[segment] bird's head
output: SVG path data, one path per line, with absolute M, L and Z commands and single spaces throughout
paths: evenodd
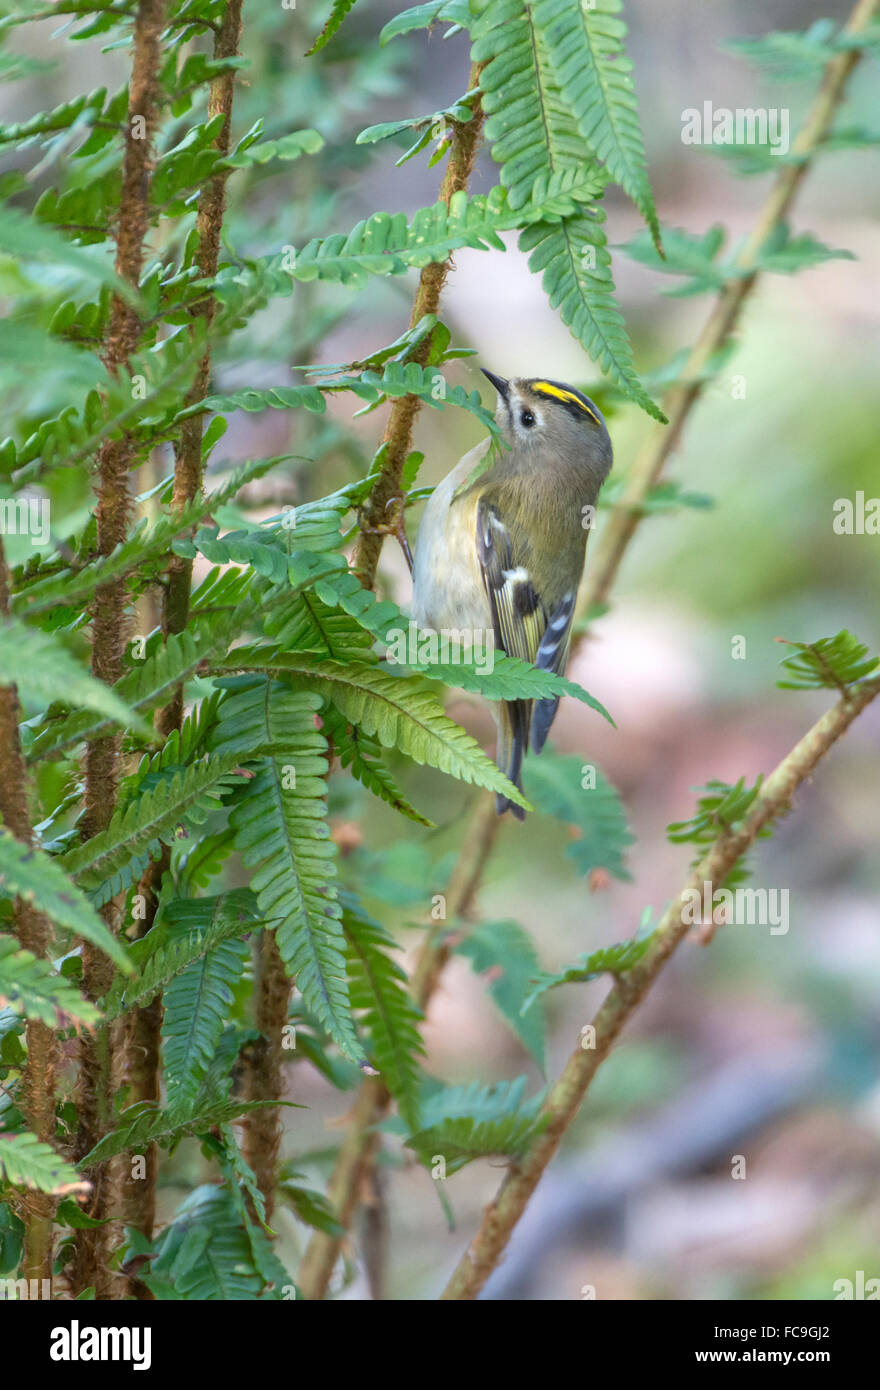
M 572 386 L 545 378 L 515 378 L 507 380 L 482 368 L 484 374 L 498 392 L 496 419 L 503 436 L 514 451 L 524 454 L 538 466 L 544 461 L 558 459 L 588 467 L 602 482 L 612 467 L 612 446 L 602 413 L 589 398 Z

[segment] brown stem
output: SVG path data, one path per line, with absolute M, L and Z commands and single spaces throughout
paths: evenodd
M 594 1020 L 587 1048 L 581 1038 L 542 1109 L 543 1127 L 522 1158 L 511 1166 L 496 1198 L 486 1208 L 479 1231 L 463 1256 L 441 1297 L 452 1300 L 474 1300 L 497 1264 L 530 1197 L 577 1112 L 588 1087 L 622 1029 L 692 925 L 682 911 L 695 891 L 702 897 L 705 884 L 720 886 L 765 826 L 789 812 L 794 792 L 814 771 L 818 763 L 859 714 L 880 692 L 880 679 L 858 685 L 819 720 L 766 779 L 742 827 L 722 834 L 691 874 L 687 884 L 668 906 L 645 956 L 613 985 Z
M 16 839 L 29 847 L 35 845 L 28 803 L 29 782 L 19 736 L 21 715 L 16 686 L 0 684 L 0 820 Z M 57 1059 L 57 1044 L 52 1030 L 40 1020 L 29 1019 L 26 1026 L 27 1059 L 22 1077 L 23 1113 L 28 1129 L 44 1142 L 55 1146 L 55 1071 Z M 25 1236 L 22 1275 L 28 1279 L 51 1279 L 55 1199 L 49 1194 L 30 1193 L 25 1213 Z M 20 946 L 39 958 L 47 955 L 52 935 L 51 922 L 19 897 L 14 905 L 14 927 Z M 3 542 L 0 536 L 0 617 L 9 616 L 10 586 Z
M 125 1050 L 129 1102 L 160 1099 L 160 1045 L 163 1010 L 160 996 L 143 1009 L 136 1010 L 127 1022 Z M 213 280 L 218 270 L 228 171 L 220 171 L 208 182 L 200 201 L 196 224 L 198 243 L 196 258 L 200 279 Z M 176 449 L 172 508 L 179 510 L 195 499 L 202 489 L 202 455 L 203 415 L 196 415 L 183 421 Z M 152 1144 L 148 1150 L 146 1176 L 139 1179 L 130 1174 L 123 1179 L 123 1206 L 127 1223 L 151 1237 L 155 1218 L 155 1187 L 158 1168 L 158 1149 Z M 193 561 L 176 555 L 169 556 L 161 619 L 164 637 L 184 631 L 188 620 Z M 220 73 L 212 82 L 209 100 L 209 119 L 221 114 L 224 120 L 213 146 L 222 157 L 229 153 L 235 70 Z M 149 866 L 138 887 L 145 900 L 145 914 L 138 929 L 141 937 L 149 931 L 155 921 L 163 879 L 171 862 L 167 847 L 157 861 Z M 237 55 L 241 33 L 243 0 L 229 0 L 215 37 L 213 58 L 224 59 Z M 158 732 L 165 738 L 183 723 L 183 686 L 179 686 L 155 719 Z M 211 369 L 210 348 L 206 345 L 200 358 L 196 375 L 186 398 L 187 406 L 202 400 L 208 391 Z M 207 335 L 215 314 L 216 302 L 212 293 L 201 297 L 192 315 L 203 322 Z M 137 1297 L 146 1300 L 151 1296 L 136 1278 L 130 1286 Z
M 421 406 L 420 397 L 408 395 L 396 399 L 392 406 L 382 442 L 385 452 L 382 469 L 362 512 L 360 534 L 353 567 L 364 588 L 373 588 L 384 537 L 383 526 L 387 525 L 390 505 L 401 498 L 401 482 L 404 463 L 412 447 L 413 427 Z M 482 98 L 478 95 L 474 98 L 472 119 L 465 123 L 455 122 L 448 162 L 439 197 L 448 206 L 453 194 L 466 189 L 474 164 L 483 126 Z M 429 264 L 422 269 L 410 319 L 411 329 L 426 315 L 438 314 L 441 294 L 451 265 L 449 258 L 446 262 Z M 426 366 L 433 336 L 429 333 L 408 359 L 420 366 Z M 474 64 L 470 72 L 469 90 L 478 89 L 482 65 Z
M 256 937 L 255 1020 L 260 1036 L 247 1052 L 243 1083 L 245 1098 L 255 1101 L 280 1100 L 283 1089 L 283 1047 L 284 1029 L 288 1019 L 291 984 L 281 957 L 274 932 L 262 931 Z M 281 1111 L 273 1104 L 252 1112 L 244 1124 L 243 1153 L 254 1173 L 265 1204 L 267 1222 L 271 1221 L 275 1201 L 278 1157 L 282 1133 Z
M 116 272 L 135 290 L 139 284 L 149 219 L 149 190 L 152 144 L 156 121 L 164 0 L 140 0 L 134 24 L 132 68 L 129 90 L 129 118 L 126 128 L 119 216 L 116 234 Z M 81 1042 L 77 1102 L 78 1128 L 74 1153 L 79 1160 L 98 1142 L 111 1120 L 112 1048 L 107 1028 Z M 97 511 L 97 552 L 107 556 L 127 535 L 130 511 L 129 472 L 135 448 L 130 436 L 105 441 L 98 454 Z M 124 578 L 102 585 L 96 592 L 92 610 L 92 674 L 110 685 L 122 675 L 127 626 L 127 588 Z M 120 735 L 113 734 L 91 740 L 86 750 L 83 837 L 87 839 L 105 828 L 114 811 L 120 774 Z M 97 1299 L 110 1296 L 116 1279 L 109 1267 L 110 1226 L 76 1231 L 72 1279 L 75 1293 L 94 1286 Z M 112 300 L 104 361 L 113 376 L 125 367 L 138 344 L 141 328 L 135 307 L 118 294 Z M 89 943 L 82 943 L 83 987 L 88 998 L 99 999 L 109 988 L 114 972 L 108 956 Z M 105 1221 L 110 1213 L 113 1188 L 108 1164 L 102 1164 L 89 1175 L 94 1183 L 88 1214 Z M 114 900 L 101 911 L 111 931 L 119 933 L 119 906 Z

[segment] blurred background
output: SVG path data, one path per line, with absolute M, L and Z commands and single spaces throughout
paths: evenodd
M 543 970 L 558 970 L 585 952 L 633 933 L 646 906 L 659 912 L 685 879 L 690 847 L 669 845 L 664 827 L 693 813 L 695 786 L 770 771 L 830 700 L 774 688 L 783 650 L 774 637 L 811 640 L 847 626 L 875 651 L 880 647 L 880 535 L 834 533 L 835 499 L 880 496 L 877 438 L 880 156 L 846 149 L 825 154 L 806 178 L 792 224 L 855 257 L 760 281 L 740 327 L 737 350 L 694 412 L 667 475 L 713 504 L 646 518 L 626 556 L 611 602 L 569 671 L 614 714 L 616 731 L 579 703 L 564 701 L 553 732 L 556 749 L 596 763 L 620 791 L 635 838 L 628 860 L 631 882 L 584 883 L 567 857 L 559 824 L 538 817 L 505 825 L 478 901 L 484 919 L 514 918 L 533 935 Z M 767 926 L 725 926 L 709 947 L 684 943 L 606 1063 L 484 1297 L 538 1299 L 834 1298 L 836 1281 L 880 1277 L 880 707 L 870 708 L 797 796 L 792 814 L 753 856 L 755 886 L 790 890 L 790 931 L 773 935 Z M 237 134 L 261 116 L 269 135 L 315 125 L 329 142 L 321 157 L 232 179 L 228 245 L 241 255 L 261 255 L 348 227 L 377 209 L 412 211 L 435 200 L 443 172 L 422 154 L 395 168 L 409 142 L 354 145 L 364 126 L 443 109 L 468 89 L 467 36 L 417 33 L 378 49 L 374 36 L 399 7 L 381 0 L 357 8 L 320 60 L 303 59 L 326 8 L 303 0 L 294 11 L 245 4 L 246 77 L 237 100 Z M 781 82 L 723 47 L 730 40 L 847 16 L 848 6 L 804 0 L 628 1 L 624 11 L 660 223 L 699 234 L 722 223 L 732 244 L 751 229 L 773 174 L 742 175 L 724 153 L 682 144 L 682 112 L 692 106 L 789 108 L 793 138 L 817 81 Z M 618 480 L 653 425 L 637 408 L 613 403 L 512 243 L 506 253 L 457 252 L 442 311 L 455 343 L 479 354 L 450 366 L 449 379 L 494 397 L 476 368 L 569 380 L 607 404 Z M 347 874 L 411 956 L 459 844 L 471 801 L 466 788 L 425 770 L 399 768 L 407 792 L 439 825 L 431 832 L 403 821 L 344 777 L 334 779 L 334 820 Z M 353 361 L 397 337 L 408 324 L 414 276 L 374 281 L 362 293 L 304 284 L 269 309 L 217 369 L 223 388 L 300 380 L 296 365 Z M 474 1163 L 444 1185 L 456 1222 L 451 1230 L 433 1182 L 389 1133 L 381 1171 L 390 1235 L 388 1298 L 435 1298 L 502 1178 L 500 1164 Z M 339 395 L 319 422 L 279 411 L 233 418 L 214 463 L 289 451 L 303 459 L 250 492 L 251 516 L 324 492 L 363 472 L 380 438 L 385 411 L 351 419 L 359 403 Z M 429 1008 L 427 1071 L 455 1083 L 527 1076 L 530 1093 L 545 1081 L 466 960 L 455 956 Z M 73 48 L 53 20 L 18 33 L 15 48 L 35 66 L 3 96 L 2 119 L 16 121 L 92 86 L 117 84 L 123 68 L 95 39 Z M 648 377 L 695 340 L 712 298 L 667 298 L 676 282 L 616 253 L 615 275 L 639 370 Z M 307 1064 L 290 1066 L 289 1098 L 309 1108 L 287 1112 L 285 1152 L 321 1186 L 349 1101 Z M 415 441 L 426 457 L 419 483 L 435 483 L 480 436 L 480 424 L 465 412 L 421 410 Z M 555 1077 L 608 987 L 604 980 L 549 993 L 546 1076 Z M 876 124 L 877 67 L 863 63 L 837 125 Z M 204 1169 L 197 1147 L 182 1145 L 160 1196 L 166 1216 Z M 452 691 L 449 711 L 489 746 L 494 734 L 486 707 Z M 640 230 L 637 212 L 615 194 L 607 200 L 609 242 L 620 247 Z M 382 585 L 405 608 L 410 580 L 392 541 L 383 552 Z M 306 1232 L 286 1210 L 277 1215 L 281 1256 L 293 1269 Z M 367 1296 L 356 1240 L 341 1297 Z M 488 193 L 496 172 L 484 150 L 470 189 Z M 89 505 L 87 485 L 69 506 L 71 532 Z M 37 169 L 35 192 L 52 176 Z

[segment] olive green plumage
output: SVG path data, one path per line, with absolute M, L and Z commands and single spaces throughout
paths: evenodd
M 435 490 L 426 507 L 418 533 L 413 574 L 413 615 L 420 626 L 441 630 L 492 630 L 496 649 L 562 674 L 568 657 L 572 619 L 593 509 L 612 462 L 611 442 L 600 410 L 573 387 L 544 378 L 504 379 L 485 372 L 499 394 L 496 419 L 507 448 L 493 447 L 488 439 L 464 457 Z M 540 753 L 556 711 L 558 700 L 492 702 L 498 728 L 497 765 L 520 788 L 522 760 L 528 746 Z M 523 810 L 499 795 L 498 814 L 510 809 L 521 819 Z

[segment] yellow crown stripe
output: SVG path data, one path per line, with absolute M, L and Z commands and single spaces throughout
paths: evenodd
M 594 412 L 586 405 L 582 399 L 573 392 L 565 390 L 546 381 L 537 381 L 532 384 L 532 388 L 540 394 L 556 398 L 565 402 L 573 403 L 592 418 L 598 426 L 600 422 Z

